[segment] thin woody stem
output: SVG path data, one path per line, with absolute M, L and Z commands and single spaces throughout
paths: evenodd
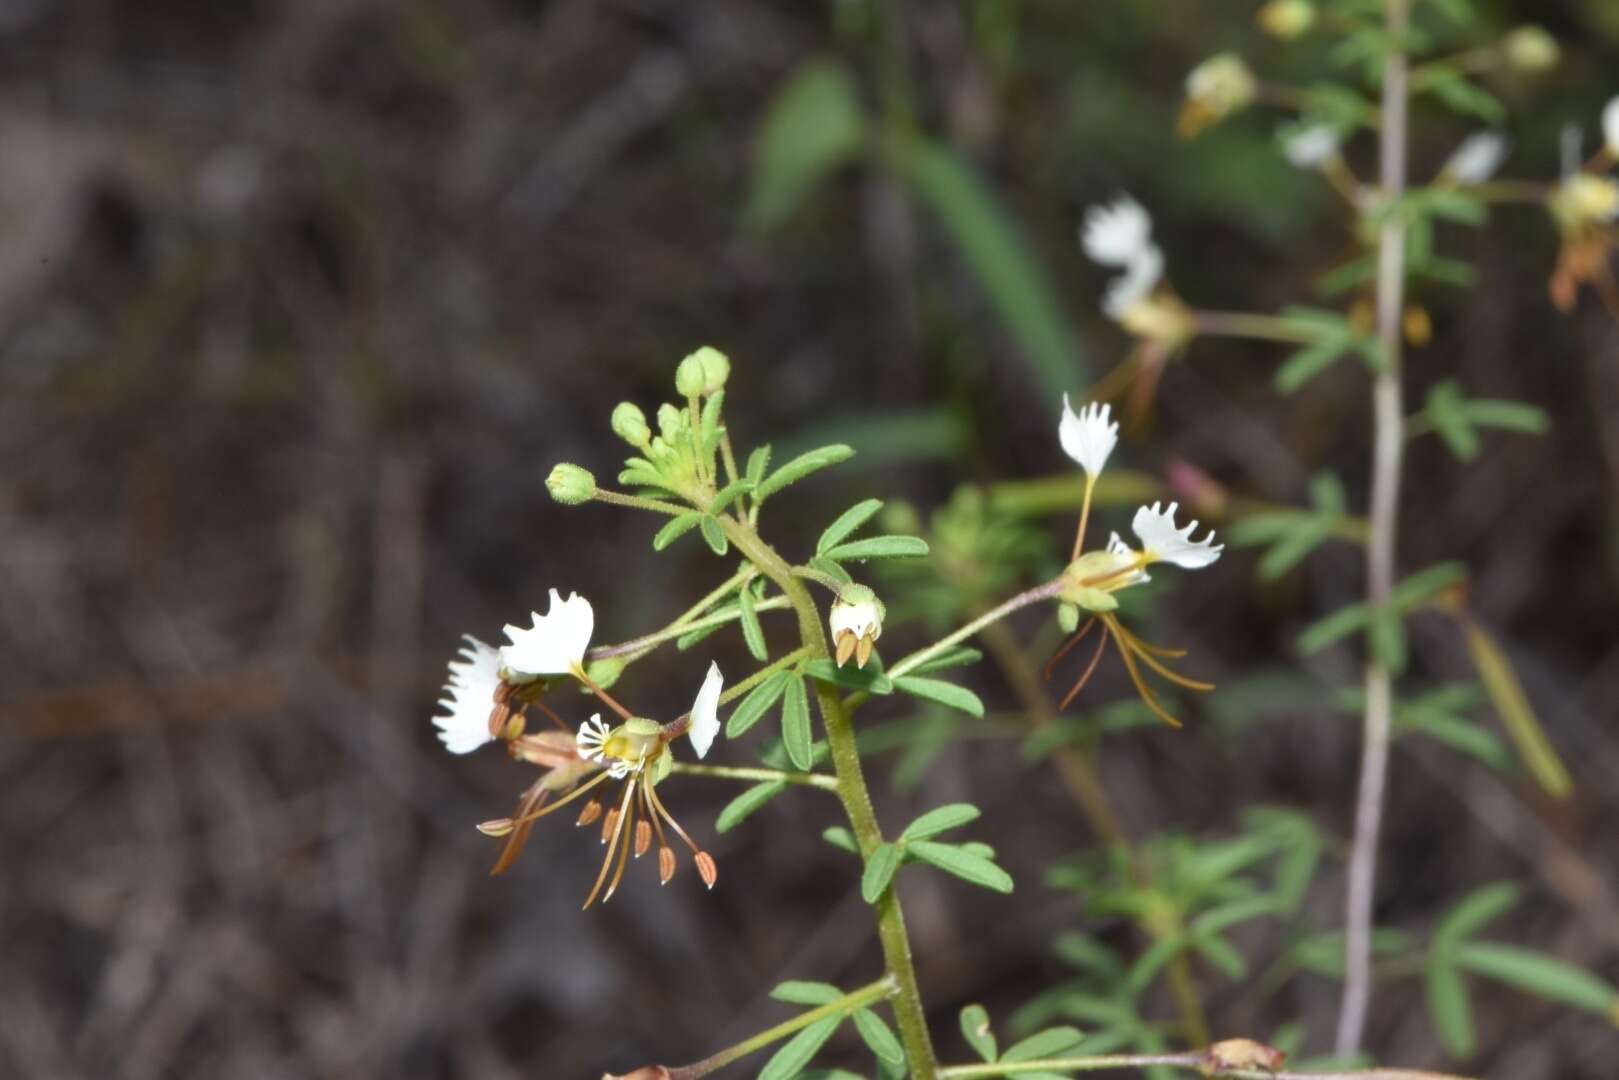
M 726 624 L 740 619 L 740 611 L 717 614 L 684 622 L 678 621 L 663 630 L 620 644 L 593 649 L 589 653 L 590 659 L 603 659 L 619 656 L 632 656 L 637 658 L 659 645 L 693 631 Z M 785 597 L 776 596 L 754 602 L 755 611 L 768 611 L 784 609 L 791 606 Z
M 1392 675 L 1372 650 L 1366 660 L 1363 747 L 1346 900 L 1345 979 L 1335 1044 L 1338 1056 L 1354 1055 L 1361 1046 L 1372 987 L 1371 937 L 1377 854 L 1385 790 L 1392 720 Z M 1401 374 L 1401 344 L 1406 238 L 1403 216 L 1391 213 L 1382 226 L 1378 253 L 1377 318 L 1382 363 L 1373 385 L 1373 437 L 1370 536 L 1367 548 L 1367 605 L 1374 611 L 1387 606 L 1393 586 L 1398 502 L 1404 446 L 1404 413 Z M 1406 190 L 1409 65 L 1402 45 L 1410 22 L 1410 0 L 1385 0 L 1385 20 L 1389 47 L 1384 61 L 1381 139 L 1381 198 L 1390 204 Z
M 755 576 L 757 572 L 745 564 L 735 574 L 690 607 L 662 630 L 621 644 L 601 647 L 589 651 L 588 656 L 593 660 L 648 651 L 662 642 L 683 633 L 697 617 Z
M 1020 593 L 935 642 L 903 658 L 884 673 L 891 679 L 898 678 L 913 670 L 939 653 L 978 633 L 985 627 L 1000 621 L 1016 611 L 1033 604 L 1054 598 L 1060 593 L 1065 584 L 1061 577 Z
M 589 677 L 582 665 L 575 665 L 572 674 L 582 682 L 596 696 L 623 719 L 628 720 L 633 718 L 633 714 Z

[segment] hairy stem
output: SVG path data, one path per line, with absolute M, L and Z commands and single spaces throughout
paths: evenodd
M 839 790 L 839 782 L 835 777 L 823 774 L 786 771 L 768 768 L 707 765 L 675 761 L 672 767 L 673 773 L 750 782 L 768 781 L 810 786 L 833 791 Z
M 677 516 L 690 512 L 688 508 L 663 501 L 597 488 L 593 496 L 594 500 L 610 504 L 651 511 Z
M 885 672 L 890 679 L 902 677 L 939 653 L 959 643 L 1026 606 L 1056 597 L 1064 586 L 1064 580 L 1060 577 L 1020 593 L 935 642 L 903 658 Z
M 1371 938 L 1377 852 L 1386 783 L 1392 708 L 1392 676 L 1371 650 L 1366 661 L 1363 747 L 1347 888 L 1345 981 L 1336 1039 L 1336 1052 L 1341 1056 L 1356 1054 L 1361 1046 L 1372 983 Z M 1373 386 L 1374 421 L 1369 541 L 1367 547 L 1367 601 L 1374 610 L 1386 606 L 1394 583 L 1397 512 L 1404 442 L 1401 372 L 1401 322 L 1404 294 L 1405 234 L 1402 216 L 1390 214 L 1380 235 L 1377 288 L 1377 320 L 1382 362 Z M 1404 193 L 1407 165 L 1408 70 L 1404 44 L 1409 26 L 1409 0 L 1385 0 L 1385 17 L 1389 45 L 1384 67 L 1381 133 L 1381 198 L 1386 205 Z
M 936 1080 L 937 1064 L 928 1030 L 902 910 L 892 882 L 874 905 L 879 936 L 887 967 L 895 983 L 894 1011 L 913 1080 Z M 813 682 L 838 782 L 838 792 L 864 860 L 884 841 L 864 778 L 852 721 L 835 689 L 819 681 Z M 748 526 L 728 516 L 720 520 L 731 543 L 782 590 L 798 615 L 801 639 L 812 659 L 830 658 L 820 613 L 804 583 L 793 575 L 792 567 Z
M 766 1030 L 694 1064 L 667 1070 L 669 1080 L 697 1080 L 735 1061 L 828 1017 L 853 1011 L 895 994 L 895 981 L 890 975 Z
M 678 620 L 663 630 L 623 643 L 590 650 L 589 659 L 603 659 L 612 657 L 632 655 L 637 658 L 658 645 L 690 632 L 739 620 L 741 616 L 739 611 L 735 611 L 682 621 Z M 756 601 L 755 611 L 765 611 L 784 609 L 791 605 L 786 597 L 778 596 Z

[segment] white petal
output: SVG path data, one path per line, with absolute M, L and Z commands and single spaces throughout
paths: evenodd
M 1619 95 L 1609 100 L 1604 108 L 1601 121 L 1605 144 L 1611 154 L 1619 155 Z
M 1063 412 L 1059 425 L 1059 440 L 1064 451 L 1092 477 L 1100 473 L 1117 442 L 1118 424 L 1110 419 L 1110 405 L 1091 403 L 1076 414 L 1072 409 L 1066 393 L 1063 398 Z
M 593 631 L 594 616 L 590 602 L 573 592 L 566 601 L 562 601 L 557 590 L 551 588 L 549 592 L 550 608 L 545 616 L 532 611 L 533 628 L 525 629 L 509 624 L 503 629 L 511 643 L 500 649 L 501 661 L 511 673 L 523 679 L 533 679 L 541 676 L 566 674 L 582 662 Z
M 717 711 L 723 683 L 723 677 L 716 663 L 712 662 L 692 707 L 689 735 L 694 751 L 698 758 L 704 758 L 720 728 L 720 723 Z
M 576 749 L 580 756 L 588 760 L 601 760 L 601 749 L 610 733 L 610 729 L 601 719 L 600 714 L 594 714 L 589 720 L 582 724 L 575 738 Z
M 470 635 L 464 635 L 465 646 L 457 653 L 460 659 L 449 662 L 449 675 L 439 707 L 449 710 L 447 715 L 434 715 L 431 720 L 439 730 L 438 736 L 451 753 L 466 754 L 491 741 L 489 722 L 494 696 L 500 685 L 500 661 L 498 651 Z
M 1480 131 L 1468 136 L 1456 149 L 1445 164 L 1442 174 L 1447 175 L 1458 184 L 1471 185 L 1483 183 L 1492 177 L 1505 157 L 1509 143 L 1502 133 L 1491 131 Z
M 1106 548 L 1108 553 L 1118 558 L 1121 562 L 1134 560 L 1138 554 L 1123 541 L 1117 532 L 1112 532 Z M 1120 587 L 1151 581 L 1150 575 L 1144 570 L 1138 568 L 1123 576 L 1119 583 Z
M 1178 504 L 1171 502 L 1166 510 L 1161 510 L 1159 503 L 1139 508 L 1132 522 L 1132 528 L 1142 543 L 1144 552 L 1155 561 L 1165 561 L 1189 570 L 1208 566 L 1218 559 L 1224 545 L 1213 546 L 1214 535 L 1212 531 L 1201 541 L 1192 541 L 1191 535 L 1198 523 L 1194 520 L 1183 529 L 1177 529 L 1174 519 Z
M 1295 130 L 1283 138 L 1283 150 L 1287 159 L 1295 168 L 1310 169 L 1319 167 L 1338 154 L 1341 143 L 1341 136 L 1335 128 L 1324 124 L 1313 124 Z
M 1154 245 L 1150 245 L 1127 265 L 1124 273 L 1113 280 L 1102 300 L 1102 310 L 1111 318 L 1118 319 L 1154 291 L 1162 277 L 1164 266 L 1164 260 L 1161 250 Z
M 845 631 L 852 632 L 857 639 L 865 637 L 869 633 L 873 633 L 874 640 L 881 632 L 881 617 L 874 603 L 868 602 L 846 603 L 840 601 L 833 604 L 830 610 L 828 620 L 832 636 L 835 640 Z
M 1126 267 L 1150 247 L 1151 219 L 1146 209 L 1128 195 L 1122 195 L 1111 204 L 1104 206 L 1094 206 L 1087 210 L 1081 233 L 1082 247 L 1091 259 L 1103 265 Z

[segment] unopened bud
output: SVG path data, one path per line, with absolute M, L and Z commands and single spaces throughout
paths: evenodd
M 603 805 L 599 800 L 593 799 L 582 808 L 575 827 L 588 826 L 600 818 L 603 812 Z
M 702 373 L 702 394 L 711 395 L 717 392 L 725 386 L 730 373 L 730 362 L 726 355 L 711 346 L 703 346 L 688 356 L 686 361 L 696 361 Z
M 652 829 L 650 823 L 644 819 L 636 823 L 634 843 L 634 856 L 638 859 L 649 850 L 652 839 Z
M 712 890 L 717 880 L 717 866 L 713 858 L 707 852 L 696 852 L 694 859 L 698 872 L 706 887 Z
M 1283 40 L 1291 40 L 1308 31 L 1315 21 L 1315 9 L 1310 0 L 1272 0 L 1259 10 L 1257 18 L 1260 26 L 1269 34 Z
M 1560 58 L 1560 47 L 1554 37 L 1542 27 L 1535 25 L 1523 25 L 1509 32 L 1501 44 L 1509 67 L 1522 72 L 1534 73 L 1546 70 L 1556 65 Z
M 1076 631 L 1079 620 L 1079 608 L 1075 604 L 1067 602 L 1060 602 L 1057 609 L 1057 619 L 1059 627 L 1063 634 L 1070 635 Z
M 659 848 L 658 857 L 660 884 L 666 885 L 673 877 L 678 866 L 675 852 L 665 844 Z
M 597 490 L 593 474 L 581 467 L 567 462 L 554 467 L 545 483 L 554 500 L 565 505 L 579 505 L 594 498 Z
M 657 416 L 661 438 L 668 444 L 672 446 L 676 444 L 685 427 L 685 413 L 671 404 L 666 403 L 659 406 Z
M 676 368 L 675 382 L 677 393 L 687 398 L 701 396 L 706 382 L 706 378 L 701 360 L 695 352 L 682 360 Z
M 650 440 L 651 432 L 644 412 L 632 402 L 620 402 L 614 409 L 610 421 L 613 432 L 626 442 L 635 447 L 643 447 Z

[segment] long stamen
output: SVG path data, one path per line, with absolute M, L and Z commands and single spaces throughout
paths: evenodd
M 1076 537 L 1072 552 L 1071 561 L 1077 560 L 1081 556 L 1095 484 L 1095 477 L 1087 472 L 1081 514 L 1076 533 Z
M 1107 572 L 1093 577 L 1082 579 L 1079 584 L 1083 587 L 1092 587 L 1106 583 L 1116 578 L 1139 571 L 1152 562 L 1144 553 L 1137 556 L 1130 562 Z
M 652 785 L 647 785 L 647 792 L 653 806 L 675 832 L 679 835 L 695 854 L 701 855 L 701 850 L 673 817 L 664 805 Z
M 623 834 L 631 799 L 635 793 L 635 785 L 633 781 L 626 786 L 624 798 L 620 804 L 617 825 L 613 832 L 609 846 L 597 879 L 581 910 L 587 909 L 594 903 L 606 880 Z
M 1102 634 L 1092 658 L 1078 681 L 1064 698 L 1058 707 L 1059 712 L 1067 709 L 1090 679 L 1095 671 L 1104 652 L 1109 636 L 1109 630 L 1105 625 Z
M 502 823 L 512 826 L 519 826 L 547 815 L 567 805 L 610 778 L 610 774 L 604 771 L 591 780 L 573 791 L 563 798 L 536 811 L 513 819 L 508 819 Z
M 532 819 L 515 826 L 503 847 L 500 855 L 490 871 L 490 876 L 498 876 L 511 866 L 525 845 L 528 837 L 534 826 Z M 528 788 L 519 803 L 517 816 L 521 818 L 544 805 L 551 793 L 541 788 L 543 780 Z
M 572 670 L 572 674 L 588 687 L 593 693 L 624 720 L 634 719 L 632 715 L 627 709 L 590 678 L 582 666 L 576 664 Z
M 541 701 L 537 699 L 529 704 L 541 711 L 558 729 L 571 734 L 576 730 L 569 725 L 553 710 L 547 706 Z
M 624 806 L 624 825 L 622 842 L 619 846 L 618 860 L 612 878 L 602 899 L 603 904 L 608 902 L 621 882 L 623 877 L 632 845 L 631 837 L 634 832 L 635 803 L 627 796 Z M 639 777 L 630 779 L 631 787 L 641 787 L 645 782 Z
M 1161 719 L 1171 726 L 1177 728 L 1182 726 L 1181 722 L 1162 708 L 1153 692 L 1141 675 L 1130 648 L 1125 645 L 1121 638 L 1119 651 L 1129 675 L 1144 703 Z M 1116 620 L 1108 618 L 1108 622 L 1116 624 Z
M 1140 651 L 1156 656 L 1177 659 L 1187 655 L 1187 650 L 1168 648 L 1147 643 L 1121 624 L 1117 624 L 1115 629 L 1121 636 Z
M 1049 681 L 1056 664 L 1084 638 L 1097 623 L 1096 618 L 1092 615 L 1048 661 L 1043 672 L 1045 680 Z
M 1154 655 L 1175 658 L 1185 655 L 1185 650 L 1170 650 L 1148 645 L 1115 622 L 1115 628 L 1119 635 L 1123 646 L 1136 653 L 1139 659 L 1160 675 L 1170 681 L 1185 688 L 1201 692 L 1207 692 L 1215 689 L 1215 684 L 1193 679 L 1178 674 L 1156 659 Z

